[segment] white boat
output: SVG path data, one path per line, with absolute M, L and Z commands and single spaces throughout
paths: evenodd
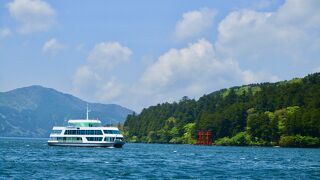
M 110 147 L 121 148 L 125 143 L 123 139 L 123 136 L 117 127 L 106 127 L 102 126 L 100 120 L 93 120 L 89 119 L 89 112 L 87 106 L 87 118 L 85 119 L 72 120 L 68 120 L 68 126 L 54 126 L 50 135 L 50 139 L 48 141 L 48 146 L 68 146 L 89 147 Z

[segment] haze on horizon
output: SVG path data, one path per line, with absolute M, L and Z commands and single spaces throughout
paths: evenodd
M 238 85 L 263 82 L 272 82 L 300 77 L 320 70 L 320 0 L 295 0 L 213 1 L 194 1 L 183 4 L 178 0 L 154 1 L 89 1 L 81 0 L 75 5 L 72 1 L 16 0 L 5 0 L 0 2 L 0 91 L 6 91 L 20 87 L 34 85 L 40 85 L 53 88 L 79 97 L 87 101 L 119 104 L 139 112 L 144 107 L 167 101 L 178 101 L 183 96 L 198 98 L 203 95 L 220 89 Z

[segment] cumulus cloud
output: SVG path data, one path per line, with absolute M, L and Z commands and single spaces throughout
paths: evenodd
M 54 9 L 47 3 L 43 1 L 39 0 L 14 0 L 14 1 L 7 4 L 7 7 L 11 16 L 17 20 L 21 25 L 18 31 L 19 32 L 24 34 L 29 33 L 48 30 L 54 23 L 55 13 Z
M 101 42 L 103 43 L 96 44 L 89 54 L 88 59 L 88 63 L 89 61 L 90 65 L 98 69 L 107 69 L 107 70 L 111 69 L 117 65 L 117 64 L 128 61 L 132 53 L 132 52 L 129 48 L 122 45 L 118 42 Z
M 100 99 L 103 101 L 107 101 L 105 102 L 111 101 L 123 94 L 124 85 L 121 84 L 116 78 L 117 77 L 110 77 L 112 78 L 104 83 L 103 82 L 99 88 L 98 87 L 96 94 L 95 92 L 96 97 L 102 98 Z
M 89 66 L 85 65 L 78 68 L 75 73 L 73 77 L 73 84 L 74 90 L 73 88 L 74 93 L 78 94 L 79 95 L 84 96 L 89 99 L 94 100 L 101 102 L 109 102 L 113 100 L 119 96 L 123 91 L 123 85 L 113 76 L 110 77 L 95 71 Z
M 162 102 L 175 101 L 185 95 L 192 98 L 196 98 L 219 89 L 239 85 L 261 82 L 273 82 L 281 80 L 277 75 L 285 78 L 303 76 L 295 73 L 299 72 L 304 74 L 319 71 L 320 63 L 319 59 L 320 43 L 320 0 L 306 0 L 302 2 L 297 0 L 288 0 L 274 12 L 250 10 L 239 10 L 231 12 L 218 24 L 217 38 L 214 42 L 210 42 L 205 39 L 201 39 L 190 44 L 183 48 L 172 48 L 157 58 L 152 58 L 138 81 L 130 84 L 122 84 L 117 78 L 98 72 L 97 78 L 88 82 L 97 82 L 91 86 L 100 85 L 96 89 L 91 91 L 97 97 L 108 99 L 138 110 L 144 107 Z M 176 26 L 176 37 L 182 39 L 199 36 L 206 28 L 211 27 L 207 24 L 213 21 L 214 15 L 203 23 L 198 24 L 193 22 L 202 22 L 201 19 L 207 17 L 202 15 L 201 10 L 186 12 Z M 101 53 L 90 53 L 87 65 L 92 73 L 102 67 L 107 70 L 111 69 L 119 63 L 127 61 L 127 57 L 131 55 L 131 51 L 119 50 L 123 55 L 108 55 L 113 54 L 105 51 L 106 42 L 96 46 L 93 50 Z M 288 77 L 283 77 L 283 71 L 291 73 Z M 124 57 L 117 60 L 109 57 Z M 113 49 L 124 49 L 122 48 L 109 48 Z
M 141 78 L 139 83 L 135 84 L 131 89 L 132 97 L 136 97 L 137 105 L 135 106 L 142 107 L 137 104 L 144 104 L 144 107 L 153 104 L 161 102 L 178 100 L 181 96 L 186 95 L 192 98 L 196 98 L 212 91 L 233 86 L 261 82 L 273 82 L 281 80 L 277 75 L 285 71 L 293 73 L 290 77 L 296 76 L 296 72 L 305 73 L 298 69 L 302 67 L 309 70 L 318 71 L 320 66 L 319 56 L 320 48 L 320 1 L 316 0 L 307 0 L 302 2 L 297 0 L 288 0 L 274 12 L 261 12 L 253 10 L 239 10 L 229 13 L 219 24 L 218 29 L 217 40 L 212 43 L 204 39 L 198 41 L 180 49 L 172 49 L 162 55 L 152 64 L 148 67 Z M 192 35 L 182 35 L 179 37 L 190 37 L 197 33 L 191 33 Z M 188 19 L 188 13 L 185 13 L 183 19 Z M 143 96 L 144 102 L 138 102 Z M 184 24 L 182 19 L 178 24 Z M 191 29 L 190 32 L 198 32 Z M 181 32 L 190 33 L 186 30 Z
M 82 86 L 86 87 L 91 88 L 90 85 L 91 82 L 99 81 L 101 79 L 98 74 L 94 73 L 88 66 L 80 66 L 76 71 L 74 77 L 74 84 L 78 86 L 78 87 L 82 87 Z
M 0 28 L 0 38 L 4 38 L 9 36 L 12 35 L 12 31 L 8 28 Z
M 320 63 L 318 59 L 319 55 L 320 47 L 320 1 L 316 0 L 307 0 L 302 2 L 297 0 L 287 0 L 276 12 L 260 12 L 249 10 L 241 10 L 232 12 L 223 19 L 219 25 L 218 30 L 218 39 L 215 44 L 218 52 L 221 56 L 233 58 L 240 62 L 243 67 L 254 67 L 260 70 L 264 69 L 268 69 L 275 73 L 280 73 L 285 70 L 290 72 L 297 72 L 299 68 L 311 69 L 311 67 Z
M 211 26 L 213 22 L 214 16 L 215 18 L 216 13 L 215 11 L 207 8 L 201 8 L 203 9 L 187 12 L 183 14 L 182 19 L 177 22 L 175 30 L 175 36 L 179 39 L 184 39 L 196 36 L 198 35 Z
M 127 47 L 122 45 L 118 42 L 103 42 L 95 45 L 93 49 L 89 53 L 86 64 L 78 68 L 73 77 L 73 82 L 74 92 L 79 95 L 102 102 L 108 102 L 119 96 L 122 92 L 125 86 L 121 84 L 117 78 L 112 75 L 109 75 L 109 72 L 113 70 L 118 65 L 125 62 L 129 61 L 132 51 Z
M 54 38 L 52 38 L 50 39 L 44 43 L 42 50 L 45 53 L 55 54 L 59 51 L 65 48 L 65 46 L 57 40 Z
M 98 74 L 91 70 L 89 66 L 84 65 L 84 66 L 79 67 L 76 71 L 73 77 L 73 91 L 77 94 L 84 95 L 88 98 L 90 99 L 94 97 L 92 91 L 96 89 L 98 84 L 101 82 L 101 78 Z
M 148 67 L 142 77 L 139 85 L 138 86 L 144 95 L 150 95 L 150 97 L 154 97 L 155 102 L 160 102 L 170 100 L 178 100 L 181 96 L 186 95 L 190 97 L 199 97 L 206 93 L 209 93 L 220 88 L 227 87 L 234 85 L 239 85 L 265 81 L 275 81 L 280 79 L 265 72 L 253 72 L 249 70 L 244 70 L 240 68 L 237 61 L 230 59 L 219 59 L 216 57 L 216 53 L 212 44 L 208 40 L 202 39 L 194 43 L 190 44 L 186 47 L 181 49 L 172 49 L 162 55 L 155 63 Z

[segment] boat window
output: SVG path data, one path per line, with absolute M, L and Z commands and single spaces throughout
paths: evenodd
M 103 134 L 101 130 L 66 130 L 65 133 L 65 135 L 101 135 Z
M 102 137 L 87 137 L 85 138 L 89 141 L 102 141 Z
M 105 141 L 108 142 L 113 142 L 115 138 L 113 137 L 105 137 Z
M 116 140 L 119 141 L 123 141 L 123 138 L 121 137 L 116 137 Z
M 111 134 L 111 131 L 109 130 L 103 130 L 105 134 Z
M 104 133 L 107 134 L 120 134 L 120 131 L 116 130 L 104 130 Z
M 102 131 L 100 130 L 95 130 L 95 134 L 100 135 L 102 135 Z
M 57 137 L 56 140 L 58 140 L 60 142 L 82 142 L 82 138 L 80 137 Z

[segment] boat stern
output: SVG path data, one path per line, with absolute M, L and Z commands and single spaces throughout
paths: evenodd
M 120 141 L 115 141 L 113 147 L 118 148 L 122 148 L 122 147 L 125 143 L 126 142 Z

